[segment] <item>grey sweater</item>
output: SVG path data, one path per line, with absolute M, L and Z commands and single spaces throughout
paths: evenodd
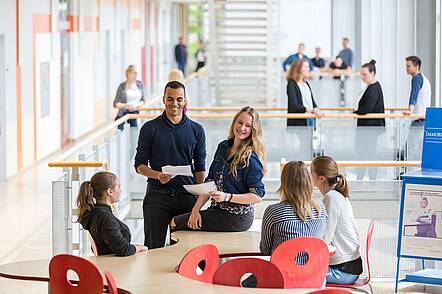
M 349 198 L 344 196 L 336 190 L 330 190 L 324 197 L 323 201 L 327 211 L 328 219 L 326 228 L 323 240 L 328 244 L 333 245 L 336 249 L 336 254 L 330 258 L 330 265 L 335 265 L 354 260 L 360 257 L 359 246 L 359 233 L 354 219 L 352 207 Z
M 116 107 L 117 103 L 127 103 L 126 84 L 126 82 L 122 82 L 119 86 L 113 103 L 113 107 Z M 140 101 L 144 102 L 145 101 L 144 96 L 144 87 L 142 82 L 137 80 L 136 84 L 141 93 L 141 96 Z M 118 113 L 115 119 L 115 120 L 118 119 L 123 116 L 124 110 L 125 109 L 119 109 Z

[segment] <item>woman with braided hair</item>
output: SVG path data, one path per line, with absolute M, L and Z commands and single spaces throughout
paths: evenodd
M 77 221 L 82 225 L 85 230 L 88 230 L 96 244 L 100 255 L 114 254 L 117 256 L 127 256 L 132 255 L 138 252 L 147 250 L 147 247 L 140 245 L 134 245 L 130 244 L 131 236 L 128 226 L 118 219 L 112 212 L 111 205 L 119 201 L 121 192 L 118 178 L 113 173 L 101 171 L 94 174 L 90 181 L 86 181 L 81 184 L 77 198 Z

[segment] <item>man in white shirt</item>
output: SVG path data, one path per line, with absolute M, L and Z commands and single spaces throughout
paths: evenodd
M 411 91 L 409 101 L 409 109 L 402 113 L 406 115 L 415 114 L 425 116 L 426 108 L 430 106 L 431 102 L 431 87 L 430 83 L 423 73 L 420 72 L 421 66 L 421 61 L 419 57 L 415 56 L 410 56 L 406 58 L 406 68 L 407 74 L 412 75 L 411 87 Z M 425 121 L 424 117 L 419 119 L 415 119 L 412 123 L 412 126 L 423 126 Z

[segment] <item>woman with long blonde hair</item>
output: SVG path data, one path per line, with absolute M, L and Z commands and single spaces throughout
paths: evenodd
M 297 60 L 290 65 L 290 68 L 287 74 L 287 85 L 288 107 L 288 113 L 312 113 L 319 117 L 322 115 L 314 99 L 312 90 L 307 80 L 310 76 L 310 66 L 308 60 Z M 287 126 L 314 126 L 314 118 L 302 119 L 297 119 L 289 118 L 287 121 Z
M 317 203 L 313 198 L 313 187 L 310 175 L 305 164 L 301 161 L 290 161 L 284 167 L 281 174 L 281 183 L 278 192 L 281 198 L 281 202 L 268 206 L 265 211 L 262 222 L 260 249 L 264 255 L 269 255 L 282 243 L 293 238 L 304 237 L 308 236 L 322 238 L 326 227 L 327 215 L 325 208 L 322 203 Z
M 122 117 L 127 114 L 139 114 L 139 109 L 143 106 L 145 101 L 144 96 L 144 87 L 142 82 L 137 79 L 138 73 L 137 67 L 134 65 L 129 65 L 125 71 L 126 81 L 122 82 L 119 86 L 113 103 L 113 107 L 118 109 L 117 115 L 115 119 L 116 120 Z M 137 119 L 130 119 L 126 122 L 132 127 L 138 127 L 138 123 Z M 123 130 L 124 128 L 124 122 L 118 126 L 118 129 Z
M 245 231 L 252 225 L 254 217 L 254 204 L 260 202 L 265 193 L 264 186 L 262 179 L 265 172 L 265 149 L 263 143 L 261 125 L 258 112 L 248 106 L 241 109 L 235 116 L 230 127 L 228 138 L 219 144 L 209 171 L 206 181 L 213 181 L 218 189 L 205 195 L 199 195 L 191 213 L 182 214 L 173 218 L 171 224 L 172 228 L 176 230 L 232 231 Z M 211 197 L 211 206 L 206 210 L 200 210 Z

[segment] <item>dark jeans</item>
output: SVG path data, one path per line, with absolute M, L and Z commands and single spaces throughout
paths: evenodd
M 185 76 L 185 72 L 186 62 L 179 62 L 178 65 L 178 69 L 182 71 L 184 76 Z
M 143 203 L 144 230 L 145 236 L 145 240 L 144 245 L 151 249 L 164 247 L 168 226 L 173 217 L 191 211 L 197 198 L 192 194 L 173 190 L 162 189 L 157 187 L 152 187 L 148 185 Z
M 138 120 L 136 119 L 131 119 L 127 120 L 127 122 L 130 126 L 131 127 L 138 127 Z M 139 111 L 130 112 L 126 109 L 125 109 L 122 114 L 114 119 L 116 120 L 127 114 L 139 114 Z M 123 123 L 119 125 L 118 124 L 118 129 L 121 130 L 125 129 L 124 128 L 124 123 Z
M 414 120 L 411 124 L 411 126 L 424 126 L 425 124 L 425 119 L 417 119 L 419 120 Z
M 234 214 L 227 211 L 223 209 L 216 207 L 211 207 L 206 210 L 200 211 L 202 222 L 201 231 L 226 232 L 239 232 L 248 230 L 251 226 L 253 222 L 254 217 L 253 213 L 245 214 Z M 186 213 L 181 215 L 175 216 L 174 219 L 176 226 L 174 229 L 175 231 L 182 230 L 192 230 L 187 225 L 190 213 Z
M 198 72 L 199 69 L 205 66 L 205 62 L 198 62 L 197 66 L 195 70 L 195 72 Z

